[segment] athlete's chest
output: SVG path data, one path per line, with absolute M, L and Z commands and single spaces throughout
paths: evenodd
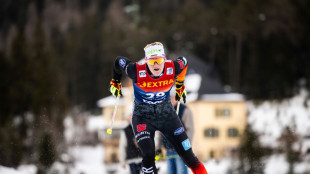
M 145 91 L 153 91 L 151 92 L 160 91 L 166 91 L 170 89 L 174 83 L 175 77 L 174 67 L 173 63 L 165 63 L 165 67 L 162 76 L 158 78 L 153 78 L 148 72 L 146 68 L 146 65 L 137 65 L 137 81 L 136 86 Z

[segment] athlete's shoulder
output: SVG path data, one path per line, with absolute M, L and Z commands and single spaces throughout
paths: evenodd
M 126 65 L 126 60 L 124 58 L 120 57 L 118 57 L 118 62 L 119 66 L 123 68 L 124 69 Z M 128 63 L 127 62 L 127 64 L 128 64 Z
M 178 57 L 174 62 L 176 66 L 177 65 L 181 68 L 179 69 L 184 69 L 188 64 L 188 62 L 186 58 L 182 56 Z

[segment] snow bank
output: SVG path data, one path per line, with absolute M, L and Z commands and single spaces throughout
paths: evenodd
M 0 166 L 0 173 L 3 174 L 34 174 L 38 171 L 37 170 L 36 166 L 32 165 L 22 165 L 16 169 L 12 168 L 4 167 L 5 166 Z
M 82 173 L 87 174 L 105 174 L 106 172 L 105 166 L 103 162 L 104 152 L 104 148 L 100 145 L 94 147 L 88 146 L 76 146 L 69 149 L 69 153 L 74 157 L 76 161 L 73 169 L 70 174 L 78 174 Z
M 264 146 L 275 147 L 279 147 L 278 137 L 279 139 L 285 127 L 289 127 L 293 131 L 301 138 L 309 135 L 310 131 L 310 111 L 309 107 L 305 107 L 305 103 L 309 106 L 310 102 L 307 98 L 308 92 L 302 89 L 299 94 L 291 99 L 285 100 L 281 102 L 274 102 L 266 101 L 261 104 L 256 106 L 252 101 L 248 102 L 248 112 L 249 110 L 248 122 L 252 127 L 255 132 L 259 133 L 260 137 L 260 141 Z

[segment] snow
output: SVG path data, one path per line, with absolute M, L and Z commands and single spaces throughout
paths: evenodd
M 266 101 L 261 104 L 256 106 L 253 102 L 249 101 L 248 104 L 248 109 L 249 113 L 248 122 L 252 127 L 254 131 L 260 134 L 260 141 L 264 146 L 275 147 L 279 146 L 279 142 L 277 141 L 280 137 L 285 127 L 289 127 L 294 132 L 301 137 L 309 135 L 310 131 L 310 108 L 304 107 L 304 103 L 308 103 L 310 102 L 309 98 L 307 101 L 308 92 L 302 89 L 301 92 L 290 100 L 285 100 L 281 102 L 274 102 Z
M 86 127 L 86 129 L 90 132 L 94 132 L 98 130 L 104 129 L 105 128 L 104 123 L 105 123 L 104 121 L 104 117 L 101 115 L 97 116 L 93 116 L 89 119 L 88 120 Z
M 67 142 L 72 142 L 74 139 L 74 123 L 72 117 L 69 117 L 69 116 L 65 118 L 63 124 L 64 122 L 64 128 L 65 128 L 64 132 L 64 136 Z
M 206 94 L 202 95 L 201 99 L 205 101 L 244 101 L 244 96 L 242 94 L 236 93 L 226 93 L 224 94 Z
M 27 174 L 22 172 L 21 171 L 17 171 L 16 169 L 9 168 L 1 166 L 0 167 L 0 173 L 9 174 Z
M 204 164 L 204 165 L 206 168 L 208 172 L 208 173 L 213 174 L 223 174 L 227 173 L 227 172 L 229 169 L 232 163 L 231 159 L 225 158 L 224 158 L 219 161 L 217 161 L 213 159 L 209 160 L 205 163 Z
M 197 100 L 199 96 L 199 89 L 201 85 L 202 78 L 200 74 L 189 74 L 191 75 L 187 75 L 184 84 L 185 82 L 186 89 L 188 93 L 187 96 L 187 102 L 192 102 Z M 170 89 L 173 91 L 175 91 L 175 89 Z
M 266 173 L 273 174 L 271 173 L 283 174 L 287 173 L 288 169 L 288 163 L 287 163 L 284 155 L 272 155 L 266 162 L 266 164 L 264 172 Z
M 33 165 L 23 165 L 19 166 L 17 169 L 9 168 L 4 166 L 0 166 L 0 173 L 3 174 L 35 174 L 37 172 L 37 168 Z
M 69 151 L 69 153 L 73 155 L 76 161 L 73 169 L 71 173 L 69 174 L 78 174 L 82 173 L 89 174 L 104 174 L 106 170 L 105 171 L 105 166 L 103 163 L 104 151 L 103 146 L 99 145 L 94 147 L 88 146 L 84 147 L 82 146 L 78 146 L 72 147 Z
M 187 75 L 184 84 L 185 82 L 186 89 L 187 91 L 194 92 L 198 92 L 201 85 L 202 78 L 200 74 L 190 74 L 188 75 Z
M 272 155 L 265 161 L 266 165 L 265 168 L 264 173 L 269 174 L 275 173 L 280 174 L 286 174 L 289 169 L 289 165 L 287 161 L 286 160 L 286 156 L 283 154 L 275 154 L 277 155 Z M 295 164 L 294 167 L 295 174 L 296 173 L 305 173 L 310 171 L 310 161 L 303 161 L 305 162 Z
M 115 104 L 116 99 L 115 97 L 111 95 L 111 96 L 106 97 L 102 99 L 101 99 L 97 102 L 97 106 L 101 108 L 109 106 L 114 106 Z M 119 104 L 119 106 L 124 105 L 124 100 L 125 99 L 121 98 L 119 100 L 118 106 Z
M 101 108 L 103 108 L 109 106 L 114 106 L 116 101 L 116 97 L 112 95 L 109 96 L 104 98 L 103 98 L 97 101 L 97 106 Z M 124 96 L 129 95 L 130 91 L 131 92 L 129 88 L 127 87 L 122 87 L 121 91 Z M 125 105 L 125 101 L 123 97 L 122 96 L 119 100 L 119 101 L 118 105 L 121 106 Z

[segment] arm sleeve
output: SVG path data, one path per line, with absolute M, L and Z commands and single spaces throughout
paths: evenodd
M 184 82 L 186 73 L 187 73 L 187 69 L 188 65 L 187 60 L 185 57 L 179 57 L 174 61 L 176 76 L 176 82 L 177 80 L 176 85 L 178 82 L 182 83 Z
M 186 130 L 186 132 L 190 140 L 191 142 L 194 134 L 194 132 L 193 116 L 193 115 L 190 109 L 188 108 L 186 108 L 183 112 L 182 121 Z
M 125 57 L 119 56 L 115 59 L 113 70 L 113 79 L 120 81 L 122 77 L 122 73 L 123 71 L 132 79 L 136 80 L 137 76 L 136 69 L 136 64 L 129 59 Z
M 124 165 L 126 160 L 126 155 L 127 141 L 126 136 L 124 131 L 121 131 L 120 135 L 119 148 L 119 158 L 121 165 Z

